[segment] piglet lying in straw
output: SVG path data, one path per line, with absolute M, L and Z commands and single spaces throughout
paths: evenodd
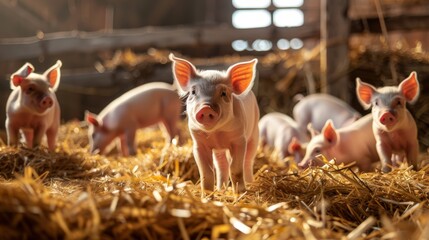
M 262 117 L 259 122 L 259 127 L 261 143 L 262 147 L 267 146 L 273 147 L 278 153 L 278 157 L 281 161 L 286 157 L 293 156 L 296 163 L 299 163 L 302 159 L 303 155 L 302 143 L 307 142 L 308 140 L 306 135 L 299 130 L 297 125 L 295 121 L 287 115 L 276 112 L 272 112 L 274 113 L 269 113 Z
M 416 101 L 419 95 L 419 84 L 417 78 L 416 72 L 412 72 L 409 77 L 404 80 L 397 86 L 391 86 L 376 88 L 369 84 L 362 82 L 359 78 L 356 80 L 357 84 L 356 90 L 359 100 L 363 107 L 367 109 L 372 106 L 373 126 L 373 134 L 376 140 L 376 148 L 381 161 L 382 171 L 387 172 L 391 170 L 391 166 L 396 166 L 406 159 L 416 170 L 419 169 L 418 156 L 418 152 L 417 127 L 414 119 L 406 107 L 406 102 L 413 103 Z
M 6 123 L 7 138 L 8 145 L 17 145 L 19 141 L 19 130 L 23 132 L 27 147 L 39 146 L 45 134 L 47 138 L 48 147 L 51 151 L 55 149 L 57 133 L 60 123 L 60 107 L 55 94 L 60 82 L 60 68 L 62 64 L 58 59 L 58 62 L 42 74 L 33 73 L 34 67 L 29 63 L 24 64 L 19 70 L 11 75 L 10 84 L 12 91 L 8 99 L 6 106 Z
M 122 154 L 125 156 L 136 154 L 136 147 L 135 138 L 137 129 L 147 127 L 159 123 L 164 131 L 167 145 L 175 136 L 179 136 L 179 141 L 181 141 L 177 124 L 179 122 L 182 108 L 182 103 L 173 87 L 169 84 L 158 82 L 143 85 L 129 91 L 113 101 L 104 108 L 98 116 L 88 111 L 86 113 L 86 121 L 90 124 L 88 133 L 90 142 L 90 149 L 91 153 L 99 153 L 104 154 L 108 146 L 115 138 L 119 138 Z
M 227 184 L 230 177 L 235 191 L 241 192 L 245 190 L 245 182 L 253 182 L 253 166 L 259 138 L 258 129 L 259 111 L 255 96 L 251 91 L 255 76 L 257 59 L 246 62 L 241 62 L 229 67 L 227 71 L 197 70 L 193 64 L 186 60 L 178 58 L 171 54 L 170 58 L 173 62 L 172 68 L 175 80 L 182 95 L 187 95 L 186 110 L 188 117 L 188 124 L 193 141 L 193 151 L 200 175 L 202 190 L 214 190 L 214 169 L 216 173 L 216 185 L 218 189 Z
M 347 164 L 355 162 L 357 167 L 364 171 L 372 170 L 372 164 L 378 161 L 378 157 L 375 146 L 375 139 L 372 130 L 372 115 L 367 115 L 348 126 L 340 129 L 335 129 L 331 120 L 327 121 L 320 134 L 313 137 L 308 144 L 304 158 L 299 164 L 300 167 L 317 166 L 323 163 L 316 157 L 321 154 L 330 160 L 335 158 L 335 162 L 338 164 L 342 163 Z

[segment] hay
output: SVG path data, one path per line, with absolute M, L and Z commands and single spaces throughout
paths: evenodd
M 362 239 L 378 238 L 395 239 L 426 236 L 429 231 L 428 195 L 429 187 L 428 167 L 416 172 L 403 167 L 387 174 L 375 173 L 354 173 L 348 168 L 328 164 L 324 167 L 293 172 L 277 162 L 269 150 L 259 150 L 255 167 L 255 182 L 249 185 L 248 192 L 235 196 L 230 188 L 202 195 L 198 180 L 198 172 L 194 163 L 190 140 L 183 146 L 164 147 L 164 141 L 158 129 L 146 129 L 138 133 L 139 153 L 134 157 L 120 157 L 114 152 L 107 156 L 89 156 L 86 137 L 86 127 L 77 121 L 61 126 L 59 145 L 55 153 L 50 153 L 43 147 L 35 149 L 0 147 L 1 174 L 0 185 L 0 228 L 2 239 L 44 238 L 49 239 L 227 239 L 304 239 L 339 238 Z

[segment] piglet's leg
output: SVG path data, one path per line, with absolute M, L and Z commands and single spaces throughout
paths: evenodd
M 40 146 L 44 135 L 46 131 L 47 130 L 43 127 L 37 127 L 39 128 L 35 128 L 33 132 L 33 146 L 36 147 Z
M 6 122 L 7 141 L 7 144 L 10 146 L 16 146 L 18 144 L 19 134 L 19 129 L 11 126 Z
M 216 185 L 218 190 L 220 190 L 221 189 L 223 185 L 227 186 L 229 178 L 229 164 L 226 153 L 226 149 L 221 149 L 223 150 L 213 150 L 213 155 L 214 165 L 216 172 L 216 179 L 217 183 Z
M 47 141 L 48 147 L 50 151 L 54 151 L 55 149 L 56 141 L 58 130 L 57 128 L 52 128 L 48 130 L 46 134 L 47 138 Z
M 25 129 L 21 130 L 25 140 L 26 145 L 28 148 L 32 148 L 33 147 L 33 143 L 34 131 L 30 129 Z
M 202 191 L 207 190 L 213 191 L 214 187 L 214 175 L 213 168 L 212 151 L 205 146 L 198 146 L 200 145 L 194 143 L 193 153 L 199 171 L 202 190 Z
M 385 145 L 381 142 L 377 141 L 376 145 L 376 149 L 380 159 L 381 163 L 381 167 L 383 172 L 389 172 L 391 171 L 392 161 L 391 162 L 392 153 L 391 149 L 387 146 Z
M 126 144 L 128 148 L 129 155 L 133 156 L 136 155 L 136 145 L 135 140 L 136 130 L 134 129 L 130 129 L 125 132 L 125 134 Z
M 244 181 L 248 183 L 253 182 L 253 170 L 254 160 L 256 155 L 257 149 L 258 140 L 255 140 L 255 138 L 252 138 L 247 144 L 247 146 L 244 165 L 243 167 L 244 171 Z M 280 158 L 283 159 L 283 158 L 284 157 Z
M 418 142 L 416 141 L 411 141 L 411 142 L 407 149 L 406 155 L 408 164 L 412 166 L 415 171 L 419 170 L 418 159 L 419 149 Z
M 245 140 L 244 139 L 240 141 L 236 141 L 231 150 L 231 155 L 232 157 L 230 173 L 234 191 L 237 193 L 244 192 L 245 190 L 245 186 L 243 173 L 244 161 L 246 152 L 247 144 Z

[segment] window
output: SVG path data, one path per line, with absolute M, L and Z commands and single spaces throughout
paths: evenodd
M 303 4 L 305 0 L 232 0 L 232 4 L 236 9 L 232 16 L 232 25 L 238 29 L 243 29 L 262 28 L 272 26 L 284 28 L 285 27 L 298 27 L 304 25 L 304 14 L 300 8 Z M 250 43 L 245 40 L 234 40 L 231 45 L 235 51 L 268 51 L 273 48 L 273 44 L 270 40 L 262 39 L 258 39 Z M 303 47 L 303 43 L 301 39 L 294 38 L 289 40 L 285 39 L 279 39 L 277 42 L 275 47 L 281 50 L 292 49 L 299 49 Z M 270 13 L 269 9 L 272 10 Z

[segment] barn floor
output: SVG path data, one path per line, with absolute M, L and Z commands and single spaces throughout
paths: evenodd
M 230 188 L 202 195 L 198 180 L 198 172 L 192 156 L 191 141 L 182 147 L 172 146 L 163 150 L 164 142 L 161 134 L 157 128 L 141 130 L 138 135 L 139 153 L 134 157 L 123 158 L 114 153 L 107 157 L 88 155 L 85 125 L 79 122 L 70 122 L 61 127 L 57 151 L 50 154 L 45 148 L 31 149 L 0 146 L 0 231 L 2 239 L 201 239 L 338 239 L 342 238 L 355 239 L 423 239 L 429 235 L 429 166 L 417 172 L 402 167 L 388 174 L 374 173 L 355 173 L 349 168 L 328 164 L 321 168 L 303 170 L 289 169 L 273 160 L 273 154 L 268 150 L 259 150 L 255 165 L 255 182 L 248 186 L 248 192 L 235 196 Z M 427 153 L 421 153 L 422 161 L 428 161 Z

